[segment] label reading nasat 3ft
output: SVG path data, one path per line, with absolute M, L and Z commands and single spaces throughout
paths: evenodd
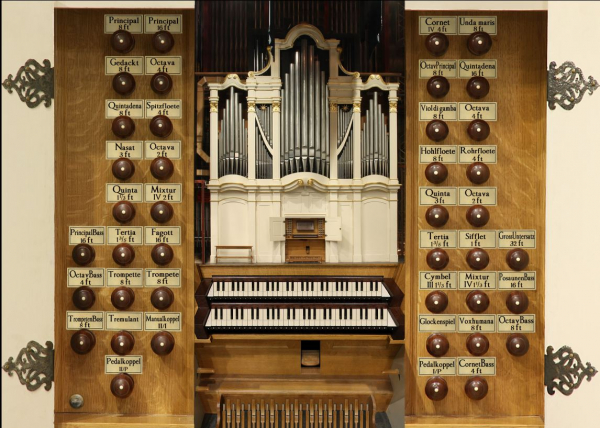
M 86 243 L 92 245 L 105 245 L 105 226 L 69 226 L 69 245 L 76 245 L 82 243 Z
M 67 268 L 67 288 L 76 288 L 81 286 L 96 287 L 105 287 L 105 281 L 104 268 Z
M 147 312 L 144 314 L 145 328 L 146 331 L 160 331 L 164 330 L 169 331 L 181 331 L 181 312 Z
M 419 289 L 423 290 L 438 289 L 457 289 L 457 272 L 441 271 L 419 271 Z
M 435 76 L 442 76 L 448 78 L 457 78 L 457 61 L 455 60 L 424 59 L 419 59 L 419 78 L 423 79 L 428 78 Z
M 152 245 L 162 243 L 166 243 L 172 245 L 181 245 L 181 226 L 164 227 L 146 226 L 145 229 L 146 245 Z
M 419 376 L 432 376 L 436 375 L 455 376 L 456 374 L 456 358 L 418 358 L 418 372 Z
M 106 141 L 106 159 L 113 159 L 126 158 L 134 160 L 139 160 L 143 158 L 143 141 Z
M 124 312 L 105 312 L 106 320 L 106 330 L 120 330 L 143 331 L 143 312 Z
M 102 330 L 104 327 L 104 312 L 100 311 L 96 312 L 82 311 L 66 311 L 66 330 L 73 330 L 85 329 L 92 330 Z
M 127 72 L 133 75 L 140 75 L 144 74 L 144 56 L 105 56 L 105 75 L 114 75 L 123 72 Z
M 143 287 L 143 269 L 139 268 L 134 269 L 116 268 L 106 268 L 107 284 L 108 287 L 116 287 L 125 286 L 134 288 L 139 287 Z
M 498 273 L 498 289 L 505 290 L 519 289 L 530 290 L 536 290 L 536 271 L 523 271 L 519 272 L 511 271 L 502 271 Z
M 459 376 L 471 376 L 475 375 L 490 376 L 496 376 L 496 357 L 487 357 L 485 358 L 481 357 L 477 358 L 469 357 L 457 357 L 458 373 Z
M 105 355 L 105 374 L 117 374 L 121 373 L 136 374 L 143 374 L 143 357 L 140 355 L 127 355 L 123 356 L 117 355 Z
M 154 287 L 167 286 L 170 288 L 176 288 L 181 287 L 181 269 L 178 268 L 174 269 L 157 268 L 155 269 L 145 269 L 145 287 Z

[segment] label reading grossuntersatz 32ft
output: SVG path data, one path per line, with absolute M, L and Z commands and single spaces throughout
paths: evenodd
M 119 355 L 105 355 L 105 374 L 117 374 L 121 373 L 136 374 L 143 374 L 143 357 L 139 355 L 127 355 L 123 356 Z
M 457 289 L 457 272 L 443 271 L 419 271 L 419 289 L 423 290 L 440 289 Z
M 536 249 L 536 230 L 498 230 L 498 248 L 523 248 Z
M 419 376 L 456 376 L 456 358 L 418 358 L 418 372 Z
M 105 245 L 105 226 L 69 226 L 69 245 L 76 245 L 82 243 L 93 245 Z

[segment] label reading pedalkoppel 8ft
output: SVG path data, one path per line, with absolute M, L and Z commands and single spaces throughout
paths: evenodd
M 419 376 L 456 376 L 456 358 L 418 358 L 418 372 Z
M 181 331 L 181 312 L 146 312 L 144 315 L 145 324 L 144 329 L 147 331 Z
M 104 326 L 104 312 L 100 311 L 95 312 L 83 311 L 66 311 L 66 330 L 73 330 L 85 329 L 92 330 L 103 330 Z
M 419 315 L 419 332 L 452 332 L 456 331 L 457 324 L 456 315 Z
M 143 357 L 139 355 L 128 355 L 124 356 L 116 355 L 105 355 L 105 374 L 117 374 L 121 373 L 136 374 L 143 374 Z
M 457 16 L 419 16 L 419 35 L 425 35 L 438 32 L 438 33 L 451 34 L 457 34 Z
M 143 269 L 107 268 L 107 287 L 115 287 L 126 286 L 130 287 L 135 288 L 143 287 Z
M 457 272 L 441 271 L 419 271 L 419 289 L 423 290 L 442 289 L 457 289 Z
M 167 31 L 173 34 L 178 34 L 182 33 L 182 23 L 183 19 L 181 14 L 153 14 L 144 16 L 144 32 L 147 34 L 153 34 L 159 31 Z
M 113 119 L 119 116 L 127 116 L 133 119 L 144 119 L 144 100 L 132 100 L 128 99 L 116 100 L 105 100 L 105 119 Z
M 69 226 L 69 245 L 75 245 L 79 244 L 84 243 L 92 245 L 105 245 L 105 226 Z
M 181 287 L 181 269 L 177 268 L 176 269 L 168 268 L 158 268 L 154 269 L 145 269 L 145 287 L 154 287 L 167 286 L 170 288 L 177 288 Z
M 105 287 L 105 281 L 104 268 L 67 268 L 67 288 L 76 288 L 81 286 L 96 287 Z
M 423 79 L 428 78 L 435 76 L 442 76 L 448 78 L 457 78 L 457 61 L 455 60 L 424 59 L 420 59 L 419 62 L 419 78 Z
M 511 271 L 502 271 L 498 273 L 498 289 L 505 290 L 521 289 L 526 290 L 536 290 L 536 271 L 523 271 L 519 272 Z
M 171 245 L 181 245 L 181 226 L 164 227 L 146 226 L 145 229 L 145 245 L 153 245 L 161 243 L 165 243 Z
M 112 183 L 106 183 L 106 202 L 117 202 L 121 201 L 138 202 L 143 202 L 143 184 L 139 183 L 132 184 Z
M 142 159 L 143 155 L 143 141 L 106 141 L 106 159 L 112 159 L 127 158 L 133 160 L 138 160 Z
M 106 14 L 104 17 L 104 34 L 111 34 L 118 30 L 125 30 L 133 34 L 140 34 L 143 30 L 143 15 L 125 14 Z
M 171 119 L 181 119 L 182 115 L 182 104 L 181 100 L 145 100 L 145 117 L 149 119 L 153 118 L 154 116 L 161 115 L 167 116 Z

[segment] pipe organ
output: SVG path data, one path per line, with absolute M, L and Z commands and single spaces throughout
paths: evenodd
M 530 427 L 543 426 L 545 65 L 546 15 L 537 12 L 403 11 L 401 2 L 322 2 L 323 16 L 315 9 L 316 2 L 265 2 L 256 0 L 235 6 L 198 1 L 196 34 L 193 11 L 158 9 L 56 9 L 56 312 L 55 425 L 60 428 L 139 427 L 225 428 Z M 220 40 L 210 40 L 213 25 Z

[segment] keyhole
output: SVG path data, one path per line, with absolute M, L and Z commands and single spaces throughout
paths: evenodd
M 306 254 L 309 254 L 310 252 L 310 246 L 306 246 Z

